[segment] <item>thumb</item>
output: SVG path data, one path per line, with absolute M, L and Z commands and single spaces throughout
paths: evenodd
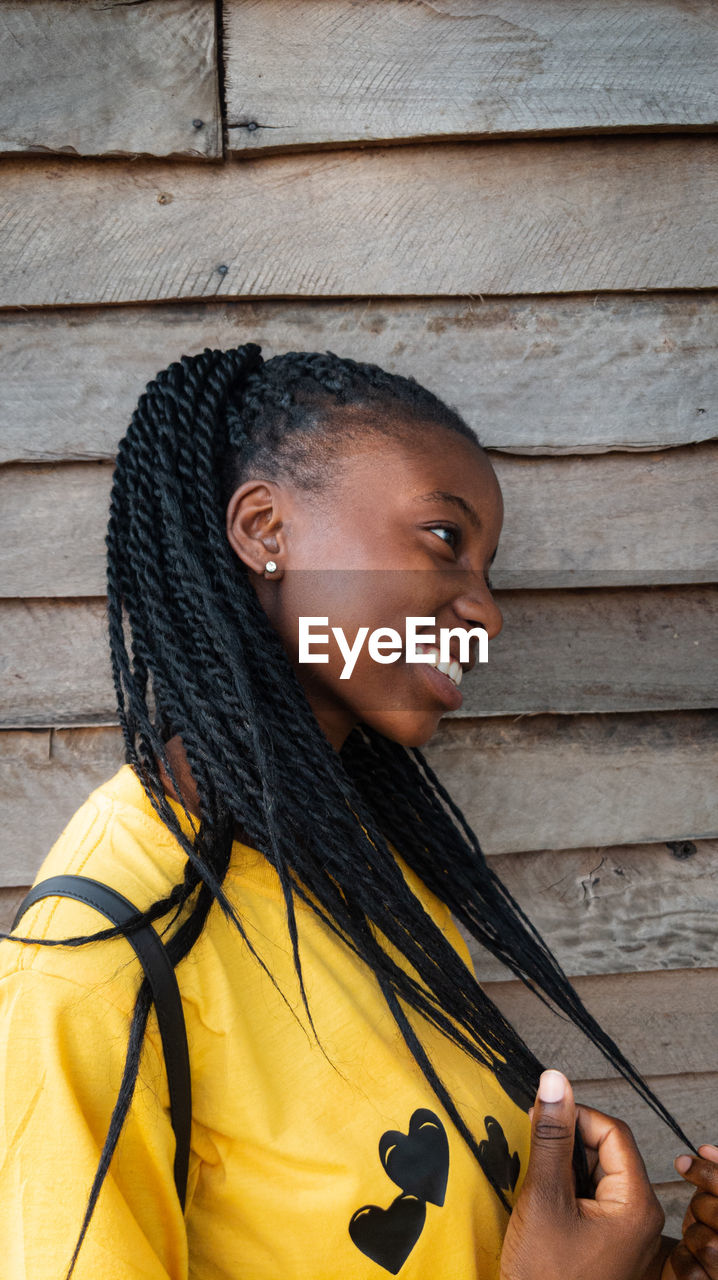
M 551 1069 L 542 1073 L 532 1114 L 531 1144 L 526 1179 L 528 1187 L 544 1199 L 559 1200 L 574 1204 L 575 1194 L 572 1164 L 576 1116 L 576 1108 L 570 1083 L 561 1072 Z

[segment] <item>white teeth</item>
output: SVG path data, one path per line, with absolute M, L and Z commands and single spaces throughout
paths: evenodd
M 457 661 L 452 659 L 448 662 L 444 662 L 440 660 L 440 654 L 438 648 L 428 648 L 421 650 L 424 654 L 436 668 L 444 674 L 458 687 L 462 681 L 463 675 L 463 670 L 461 664 Z

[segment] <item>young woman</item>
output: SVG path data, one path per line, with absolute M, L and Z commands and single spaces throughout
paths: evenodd
M 679 1134 L 679 1128 L 584 1008 L 549 951 L 486 863 L 475 837 L 420 753 L 476 656 L 457 662 L 459 632 L 502 626 L 487 577 L 503 521 L 500 489 L 486 455 L 460 417 L 413 381 L 327 354 L 289 354 L 264 363 L 257 345 L 182 358 L 148 385 L 119 449 L 108 533 L 109 636 L 127 764 L 82 806 L 52 850 L 38 878 L 71 872 L 119 889 L 162 934 L 180 985 L 192 1072 L 192 1141 L 185 1212 L 174 1184 L 175 1144 L 163 1053 L 150 994 L 127 940 L 84 903 L 53 897 L 33 905 L 0 953 L 4 1153 L 0 1160 L 0 1216 L 8 1275 L 26 1280 L 59 1280 L 72 1265 L 75 1280 L 369 1280 L 396 1273 L 406 1280 L 630 1280 L 718 1275 L 698 1253 L 714 1240 L 709 1160 L 694 1160 L 692 1178 L 704 1188 L 691 1231 L 669 1262 L 658 1238 L 663 1219 L 628 1130 L 596 1112 L 578 1112 L 596 1198 L 576 1200 L 571 1168 L 575 1113 L 570 1089 L 559 1073 L 547 1072 L 529 1125 L 541 1065 L 475 981 L 454 917 L 511 970 L 578 1024 Z M 453 630 L 451 665 L 425 645 L 426 662 L 384 661 L 364 645 L 348 679 L 339 646 L 328 642 L 323 663 L 301 661 L 299 619 L 324 619 L 352 642 L 360 628 L 406 630 L 406 618 L 419 615 Z

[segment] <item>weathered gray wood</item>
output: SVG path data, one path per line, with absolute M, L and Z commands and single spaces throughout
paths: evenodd
M 671 0 L 613 0 L 608 11 L 604 0 L 570 5 L 541 0 L 440 0 L 427 4 L 406 4 L 399 0 L 340 0 L 329 5 L 323 0 L 229 0 L 225 4 L 226 90 L 230 147 L 240 151 L 397 139 L 513 135 L 573 131 L 708 126 L 717 120 L 715 67 L 718 60 L 718 19 L 714 5 L 706 2 L 686 6 Z
M 0 152 L 61 152 L 84 156 L 125 154 L 178 155 L 193 158 L 213 158 L 223 154 L 217 76 L 214 0 L 153 0 L 152 4 L 90 4 L 73 0 L 2 0 L 0 7 L 0 100 L 2 104 Z
M 654 1190 L 666 1215 L 665 1225 L 663 1230 L 665 1234 L 675 1239 L 680 1239 L 682 1234 L 682 1224 L 685 1212 L 689 1202 L 695 1190 L 693 1186 L 685 1182 L 672 1182 L 668 1183 L 653 1183 Z M 715 1127 L 710 1115 L 707 1119 L 708 1129 Z
M 110 777 L 123 762 L 123 746 L 120 732 L 117 728 L 101 729 L 95 728 L 54 733 L 47 730 L 0 733 L 0 791 L 3 815 L 3 840 L 0 849 L 0 885 L 9 886 L 32 883 L 47 852 L 74 812 L 94 788 Z
M 565 717 L 538 716 L 468 722 L 444 720 L 425 752 L 477 833 L 485 850 L 492 853 L 597 846 L 710 838 L 718 836 L 718 810 L 715 781 L 718 764 L 718 718 L 711 711 Z
M 614 586 L 711 582 L 718 579 L 718 504 L 715 499 L 718 476 L 718 445 L 713 443 L 655 454 L 608 454 L 582 458 L 525 458 L 494 454 L 493 459 L 504 493 L 505 509 L 504 529 L 491 579 L 499 589 Z M 104 593 L 104 543 L 112 468 L 101 464 L 68 464 L 57 468 L 16 466 L 0 469 L 0 596 L 98 596 Z
M 18 887 L 0 888 L 0 931 L 9 931 L 15 915 L 20 904 L 27 891 L 27 887 Z
M 622 296 L 389 301 L 215 303 L 165 307 L 0 314 L 0 373 L 4 391 L 0 407 L 0 462 L 30 460 L 107 459 L 113 456 L 140 392 L 160 368 L 207 345 L 226 349 L 249 340 L 260 341 L 266 357 L 289 350 L 330 350 L 405 374 L 413 374 L 462 413 L 487 447 L 521 453 L 583 453 L 617 449 L 653 449 L 699 441 L 718 434 L 715 360 L 718 296 L 708 293 Z
M 717 964 L 716 919 L 718 912 L 718 843 L 714 840 L 629 845 L 550 852 L 513 853 L 501 856 L 491 863 L 550 944 L 565 970 L 574 977 L 602 973 L 632 973 L 654 969 L 712 968 Z M 616 763 L 623 756 L 624 791 L 637 810 L 647 797 L 647 787 L 642 791 L 639 770 L 631 756 L 616 748 Z M 509 972 L 482 949 L 475 948 L 478 977 L 499 980 L 509 978 Z M 718 801 L 714 792 L 707 796 L 710 820 L 718 820 Z M 683 792 L 684 812 L 692 816 L 697 812 L 694 797 Z
M 718 683 L 718 593 L 715 587 L 674 588 L 501 592 L 496 597 L 504 615 L 504 629 L 489 645 L 489 663 L 477 666 L 461 685 L 465 703 L 451 718 L 479 715 L 506 715 L 512 713 L 655 710 L 715 706 Z
M 573 984 L 589 1010 L 643 1075 L 713 1072 L 718 1061 L 718 1028 L 715 1009 L 718 1002 L 718 968 L 576 977 Z M 596 1047 L 565 1018 L 550 1014 L 542 1003 L 518 981 L 483 983 L 485 992 L 495 1001 L 544 1064 L 558 1067 L 574 1081 L 616 1076 L 614 1070 Z
M 603 1080 L 594 1082 L 583 1082 L 574 1090 L 578 1101 L 623 1119 L 630 1125 L 646 1165 L 649 1177 L 653 1183 L 669 1183 L 677 1177 L 673 1164 L 674 1157 L 686 1151 L 685 1147 L 666 1125 L 657 1117 L 624 1080 Z M 680 1075 L 651 1077 L 648 1082 L 658 1096 L 696 1145 L 707 1141 L 714 1142 L 716 1127 L 716 1099 L 718 1095 L 718 1073 L 701 1075 Z M 686 1034 L 690 1034 L 690 1027 L 686 1026 Z
M 47 467 L 27 468 L 13 467 L 0 470 L 0 572 L 7 573 L 5 595 L 100 595 L 105 591 L 104 540 L 109 504 L 111 468 L 103 465 L 80 464 L 54 469 Z
M 525 458 L 496 455 L 493 460 L 504 492 L 504 529 L 495 565 L 496 581 L 503 587 L 543 587 L 619 585 L 713 581 L 718 577 L 718 504 L 715 499 L 718 474 L 718 445 L 711 444 L 649 455 L 608 454 L 591 458 Z
M 595 845 L 645 841 L 677 841 L 718 836 L 714 780 L 718 763 L 718 728 L 711 713 L 658 713 L 653 716 L 542 717 L 444 724 L 427 752 L 451 792 L 467 812 L 488 854 L 530 849 L 574 850 L 566 865 L 570 889 L 577 867 L 584 879 L 605 853 Z M 119 731 L 110 727 L 55 730 L 11 730 L 0 733 L 0 792 L 2 796 L 4 840 L 0 846 L 0 886 L 31 882 L 47 848 L 91 789 L 114 771 L 123 758 Z M 507 978 L 504 970 L 481 970 L 486 979 Z M 686 963 L 684 949 L 673 963 L 679 967 Z M 575 853 L 582 840 L 588 848 Z
M 59 601 L 26 600 L 22 601 L 3 601 L 0 605 L 0 633 L 2 640 L 0 659 L 0 723 L 7 725 L 41 726 L 75 724 L 117 723 L 116 702 L 110 669 L 105 600 Z
M 0 305 L 11 307 L 217 297 L 497 294 L 712 287 L 718 284 L 718 139 L 711 137 L 650 137 L 521 142 L 340 152 L 306 157 L 286 156 L 216 167 L 106 161 L 78 165 L 59 159 L 47 164 L 11 159 L 4 164 L 0 211 L 5 229 L 0 248 L 5 266 Z
M 718 646 L 715 642 L 718 595 L 713 587 L 497 593 L 497 600 L 504 615 L 504 631 L 490 644 L 488 665 L 478 665 L 462 685 L 464 704 L 451 718 L 558 711 L 565 712 L 689 709 L 714 706 L 718 682 Z M 115 699 L 109 666 L 104 600 L 16 600 L 0 601 L 0 634 L 2 638 L 0 724 L 24 726 L 106 723 L 115 721 Z

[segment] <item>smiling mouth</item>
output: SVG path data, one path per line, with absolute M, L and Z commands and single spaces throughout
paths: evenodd
M 438 647 L 427 645 L 417 645 L 417 649 L 430 660 L 427 664 L 432 666 L 450 680 L 457 689 L 463 679 L 463 667 L 455 658 L 447 662 L 440 661 L 440 653 Z
M 430 689 L 433 696 L 447 711 L 457 711 L 463 703 L 463 696 L 458 686 L 463 674 L 461 664 L 453 658 L 449 663 L 440 663 L 439 650 L 433 646 L 425 645 L 417 646 L 417 650 L 430 660 L 406 665 L 415 666 L 420 673 L 419 678 Z

